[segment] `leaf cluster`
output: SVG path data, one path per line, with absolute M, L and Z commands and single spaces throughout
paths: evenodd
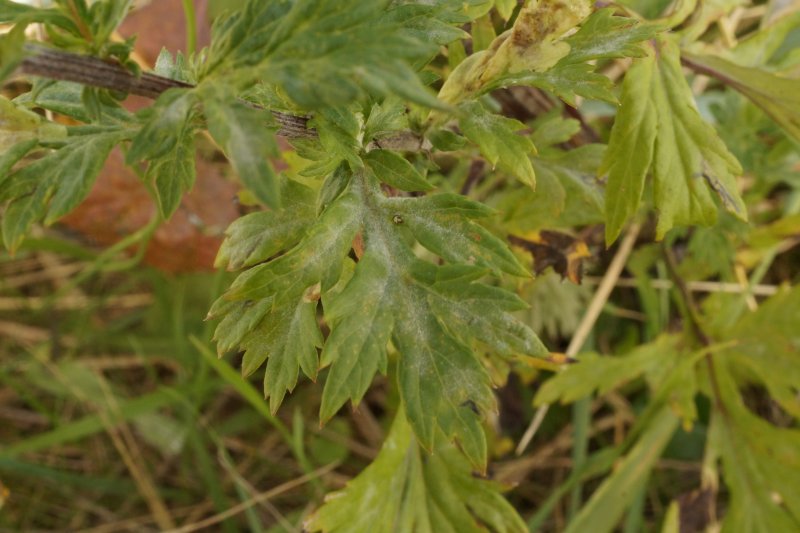
M 195 182 L 197 150 L 208 140 L 223 154 L 257 209 L 229 226 L 215 264 L 239 274 L 210 310 L 219 356 L 240 352 L 245 377 L 264 367 L 263 391 L 274 414 L 302 377 L 322 381 L 319 420 L 329 422 L 345 404 L 359 405 L 378 374 L 388 377 L 400 400 L 390 434 L 375 462 L 319 509 L 307 523 L 312 530 L 521 531 L 526 527 L 500 493 L 504 487 L 484 478 L 491 451 L 483 426 L 499 408 L 493 390 L 511 369 L 551 354 L 522 316 L 531 298 L 530 266 L 499 235 L 534 244 L 554 228 L 572 232 L 573 249 L 555 250 L 574 262 L 588 254 L 587 236 L 602 223 L 608 247 L 644 208 L 656 210 L 655 239 L 685 239 L 691 256 L 722 264 L 736 253 L 739 265 L 768 269 L 779 243 L 797 232 L 797 219 L 788 217 L 748 234 L 748 204 L 770 201 L 776 184 L 796 190 L 797 93 L 796 54 L 778 54 L 798 20 L 758 32 L 721 56 L 703 42 L 714 17 L 703 9 L 691 18 L 695 2 L 680 2 L 662 19 L 647 21 L 615 7 L 598 8 L 590 1 L 468 1 L 251 0 L 215 19 L 211 46 L 190 56 L 162 54 L 155 70 L 181 82 L 134 115 L 119 106 L 124 95 L 63 81 L 36 80 L 28 93 L 0 103 L 0 195 L 3 242 L 14 253 L 35 223 L 53 224 L 85 199 L 111 151 L 119 148 L 150 189 L 162 220 L 170 218 Z M 708 423 L 705 468 L 730 487 L 732 508 L 722 525 L 732 531 L 797 529 L 797 428 L 778 428 L 755 415 L 745 404 L 747 387 L 758 387 L 793 419 L 800 415 L 797 401 L 800 291 L 784 290 L 750 314 L 721 297 L 708 298 L 702 315 L 684 289 L 676 292 L 686 331 L 665 333 L 664 303 L 646 285 L 650 263 L 644 248 L 630 263 L 641 298 L 649 340 L 618 357 L 586 354 L 543 384 L 536 403 L 572 402 L 639 384 L 647 391 L 647 403 L 624 442 L 593 455 L 567 482 L 574 484 L 618 464 L 568 525 L 568 531 L 613 530 L 680 426 Z M 16 25 L 0 38 L 0 76 L 8 76 L 26 57 L 25 28 L 42 23 L 51 46 L 115 61 L 138 75 L 130 59 L 132 43 L 111 39 L 132 2 L 65 0 L 43 9 L 0 0 L 0 22 Z M 288 169 L 276 171 L 278 123 L 273 111 L 290 112 L 301 126 L 285 158 Z M 513 113 L 499 105 L 509 89 L 526 90 L 546 107 L 534 113 Z M 682 66 L 713 76 L 732 90 L 695 96 Z M 705 265 L 689 262 L 708 276 L 732 277 L 730 265 Z M 734 126 L 760 111 L 766 115 L 738 139 Z M 741 193 L 741 175 L 770 174 L 749 191 Z M 43 110 L 71 119 L 66 127 L 33 111 Z M 697 406 L 701 396 L 713 406 L 708 417 Z M 714 227 L 682 235 L 680 226 Z M 553 312 L 566 324 L 570 305 Z M 541 272 L 543 258 L 534 254 L 534 271 Z M 680 290 L 682 272 L 670 272 Z

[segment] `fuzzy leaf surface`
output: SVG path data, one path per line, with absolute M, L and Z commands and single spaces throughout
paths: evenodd
M 321 362 L 323 366 L 331 366 L 323 393 L 320 417 L 323 422 L 331 418 L 342 405 L 351 399 L 356 403 L 364 396 L 376 372 L 386 373 L 388 364 L 387 345 L 394 325 L 395 317 L 392 306 L 398 296 L 399 285 L 391 273 L 391 266 L 386 263 L 386 258 L 368 250 L 359 262 L 355 274 L 343 291 L 331 299 L 326 300 L 326 318 L 332 326 L 332 332 L 325 344 Z
M 247 86 L 252 78 L 279 86 L 299 106 L 306 109 L 316 109 L 335 106 L 354 101 L 366 93 L 384 95 L 393 93 L 428 106 L 441 107 L 440 103 L 421 83 L 412 65 L 435 53 L 438 45 L 461 36 L 461 32 L 435 15 L 440 11 L 431 6 L 417 5 L 393 5 L 387 0 L 364 2 L 357 0 L 299 0 L 292 2 L 267 2 L 251 0 L 245 8 L 218 22 L 215 27 L 215 45 L 211 50 L 206 72 L 219 80 L 237 69 L 242 71 L 240 84 Z M 420 39 L 420 32 L 429 32 L 426 39 Z
M 210 313 L 223 319 L 216 333 L 221 350 L 247 344 L 247 337 L 257 331 L 257 324 L 287 305 L 297 305 L 298 298 L 314 302 L 321 294 L 325 318 L 331 332 L 323 347 L 321 365 L 330 367 L 324 387 L 320 417 L 326 421 L 348 401 L 358 404 L 377 372 L 387 373 L 389 340 L 398 351 L 398 378 L 403 409 L 421 445 L 432 451 L 440 438 L 456 440 L 474 468 L 484 470 L 487 451 L 480 419 L 495 407 L 490 378 L 472 346 L 474 342 L 500 351 L 505 357 L 546 355 L 546 350 L 532 332 L 509 313 L 525 306 L 514 294 L 477 282 L 489 270 L 527 274 L 505 244 L 470 219 L 490 216 L 493 210 L 457 195 L 439 194 L 416 198 L 392 198 L 384 196 L 378 180 L 367 169 L 352 171 L 339 168 L 319 195 L 334 199 L 315 202 L 323 210 L 292 249 L 243 273 Z M 232 230 L 221 255 L 223 262 L 237 257 L 234 264 L 247 264 L 232 253 L 239 245 L 247 252 L 255 245 L 267 246 L 258 239 L 258 224 L 270 224 L 271 217 L 260 215 L 246 231 Z M 416 257 L 410 244 L 412 237 L 453 264 L 446 267 L 435 266 Z M 343 262 L 352 245 L 360 256 L 351 277 L 341 278 Z M 256 349 L 252 358 L 246 356 L 249 371 L 267 358 Z M 477 261 L 488 268 L 468 266 Z M 252 261 L 266 259 L 264 252 Z
M 245 353 L 242 362 L 243 375 L 249 375 L 262 365 L 268 357 L 264 380 L 264 396 L 269 399 L 271 412 L 275 413 L 282 402 L 286 392 L 291 392 L 296 385 L 300 369 L 312 380 L 316 379 L 318 364 L 317 348 L 321 346 L 323 339 L 316 320 L 316 301 L 309 301 L 301 298 L 294 302 L 288 302 L 284 305 L 277 307 L 267 314 L 255 328 L 243 338 L 240 344 Z
M 481 226 L 469 219 L 486 217 L 494 213 L 488 207 L 455 194 L 443 193 L 416 199 L 390 199 L 386 205 L 401 224 L 406 225 L 421 244 L 441 257 L 453 263 L 460 263 L 485 267 L 495 272 L 505 272 L 513 275 L 525 277 L 530 276 L 503 241 Z
M 217 255 L 215 263 L 217 267 L 225 266 L 229 270 L 238 270 L 244 267 L 249 267 L 267 260 L 279 252 L 290 248 L 300 241 L 313 218 L 314 210 L 314 192 L 302 184 L 287 179 L 282 190 L 283 207 L 278 210 L 262 211 L 248 214 L 234 221 L 226 231 L 226 237 Z

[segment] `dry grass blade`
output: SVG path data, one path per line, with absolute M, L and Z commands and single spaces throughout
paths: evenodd
M 188 533 L 210 527 L 238 514 L 255 505 L 279 495 L 318 478 L 338 467 L 339 461 L 327 465 L 295 479 L 284 483 L 257 495 L 223 512 L 198 522 L 192 523 L 170 531 L 167 533 Z
M 575 332 L 565 353 L 569 357 L 574 357 L 581 349 L 608 299 L 620 276 L 634 245 L 640 230 L 640 225 L 636 223 L 630 226 L 609 267 L 592 299 L 582 320 Z M 535 435 L 549 409 L 549 404 L 544 404 L 537 411 L 515 450 L 516 455 L 521 455 L 525 450 Z
M 132 294 L 102 298 L 93 298 L 80 295 L 70 295 L 54 300 L 44 297 L 0 297 L 0 311 L 40 310 L 47 308 L 63 310 L 85 309 L 88 305 L 99 304 L 106 308 L 135 308 L 149 306 L 153 301 L 153 296 L 147 292 L 140 294 Z

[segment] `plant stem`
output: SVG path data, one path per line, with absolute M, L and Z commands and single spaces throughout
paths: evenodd
M 591 397 L 584 397 L 575 402 L 572 407 L 573 433 L 573 444 L 572 451 L 573 469 L 581 471 L 584 467 L 588 456 L 590 428 L 591 422 Z M 570 495 L 570 499 L 568 511 L 568 516 L 570 520 L 577 516 L 582 506 L 583 489 L 583 485 L 579 480 L 572 489 Z
M 712 343 L 711 339 L 702 328 L 702 323 L 699 308 L 694 298 L 685 281 L 679 274 L 677 268 L 677 262 L 672 251 L 668 246 L 664 245 L 663 252 L 666 262 L 667 270 L 685 305 L 691 328 L 697 338 L 705 347 Z
M 193 88 L 193 85 L 149 73 L 144 73 L 137 77 L 120 65 L 94 57 L 46 48 L 40 45 L 27 44 L 25 48 L 27 55 L 18 68 L 24 74 L 57 80 L 74 82 L 84 85 L 156 99 L 162 93 L 173 88 Z M 416 152 L 429 150 L 431 146 L 428 140 L 411 131 L 402 131 L 392 136 L 371 142 L 369 148 L 383 148 L 398 151 Z M 276 134 L 289 138 L 313 138 L 317 136 L 316 130 L 307 126 L 309 118 L 270 110 L 273 117 L 280 127 Z M 254 104 L 247 102 L 250 106 L 259 107 Z
M 119 64 L 105 61 L 99 58 L 50 49 L 37 45 L 28 44 L 26 48 L 27 55 L 20 65 L 20 70 L 25 74 L 63 81 L 68 81 L 99 88 L 128 93 L 156 100 L 161 93 L 173 88 L 193 88 L 190 84 L 149 73 L 144 73 L 139 77 L 135 76 Z M 316 132 L 306 126 L 308 118 L 272 111 L 273 116 L 280 126 L 279 135 L 294 138 L 316 136 Z
M 186 39 L 186 51 L 189 56 L 196 52 L 197 40 L 197 32 L 196 15 L 193 3 L 193 0 L 182 0 L 185 19 Z

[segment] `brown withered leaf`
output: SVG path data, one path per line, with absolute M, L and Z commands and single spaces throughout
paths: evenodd
M 530 252 L 534 260 L 534 269 L 537 275 L 550 267 L 562 277 L 567 279 L 576 284 L 581 284 L 583 269 L 583 260 L 591 256 L 587 243 L 583 239 L 561 232 L 549 230 L 543 230 L 529 234 L 524 238 L 519 236 L 509 235 L 509 242 Z

